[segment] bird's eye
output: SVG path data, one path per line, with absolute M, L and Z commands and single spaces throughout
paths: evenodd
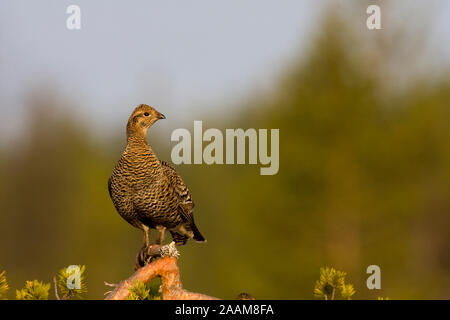
M 148 117 L 150 115 L 148 114 L 150 113 L 146 112 L 145 111 L 144 116 Z

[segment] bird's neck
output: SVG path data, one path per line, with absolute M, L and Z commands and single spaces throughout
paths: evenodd
M 161 165 L 156 155 L 150 146 L 147 142 L 145 138 L 133 136 L 129 136 L 127 140 L 127 145 L 123 154 L 123 156 L 134 163 L 136 160 L 141 166 L 143 162 L 145 165 L 153 167 L 152 172 L 154 174 L 161 174 Z
M 150 147 L 145 136 L 137 135 L 130 135 L 128 136 L 127 137 L 127 146 L 135 148 L 141 148 L 150 149 Z

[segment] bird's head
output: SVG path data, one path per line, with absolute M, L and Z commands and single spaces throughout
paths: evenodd
M 161 119 L 165 119 L 165 116 L 149 105 L 142 104 L 135 108 L 135 109 L 129 118 L 127 125 L 127 137 L 130 138 L 130 137 L 145 138 L 148 130 L 157 120 Z

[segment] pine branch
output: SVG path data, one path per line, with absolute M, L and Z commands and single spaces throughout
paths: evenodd
M 140 268 L 130 277 L 127 280 L 120 282 L 118 286 L 107 296 L 105 300 L 126 300 L 130 294 L 130 289 L 137 281 L 146 284 L 156 277 L 160 276 L 161 280 L 162 300 L 218 300 L 218 298 L 213 297 L 198 293 L 194 293 L 183 289 L 180 277 L 179 269 L 177 265 L 177 259 L 178 253 L 172 243 L 171 245 L 165 246 L 153 245 L 149 247 L 147 252 L 151 257 L 162 256 L 162 257 Z

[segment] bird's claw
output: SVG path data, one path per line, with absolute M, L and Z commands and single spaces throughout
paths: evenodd
M 135 270 L 137 270 L 148 264 L 158 257 L 172 257 L 179 258 L 179 253 L 175 246 L 175 242 L 171 242 L 171 243 L 167 245 L 161 246 L 157 244 L 147 246 L 145 245 L 143 246 L 137 255 L 136 260 Z
M 136 270 L 144 266 L 149 263 L 152 257 L 148 254 L 148 250 L 149 246 L 145 246 L 145 244 L 138 253 L 136 258 L 136 262 L 135 269 Z

